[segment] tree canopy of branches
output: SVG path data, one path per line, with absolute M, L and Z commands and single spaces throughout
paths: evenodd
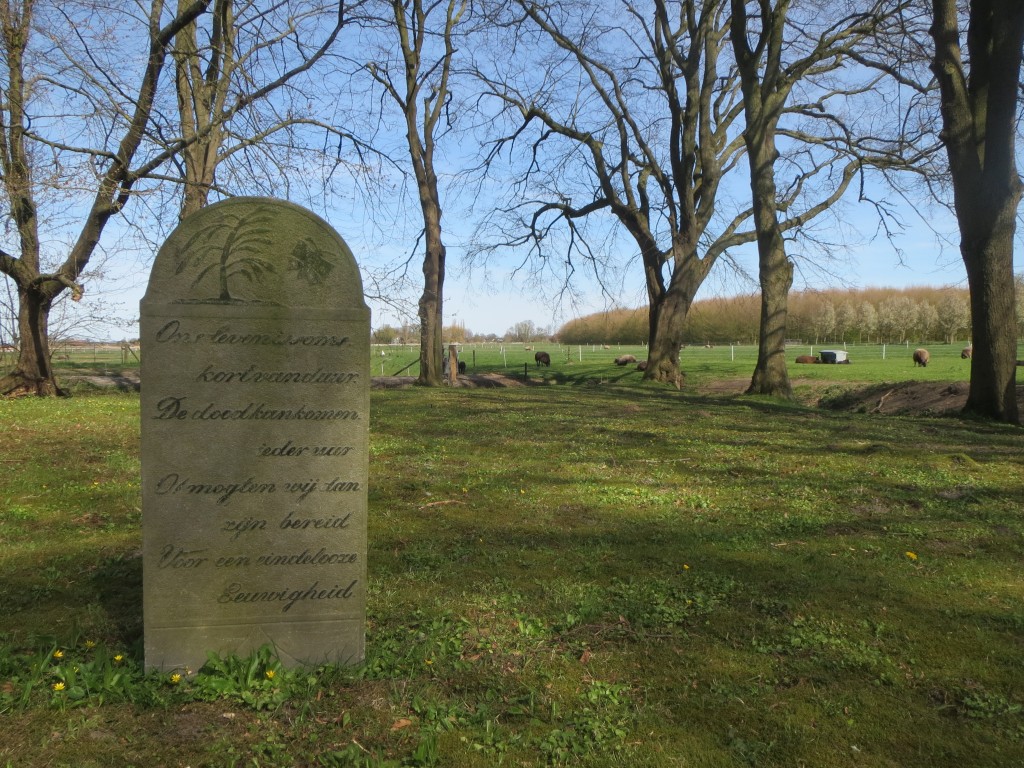
M 50 363 L 47 316 L 56 297 L 65 290 L 80 298 L 83 290 L 79 280 L 110 219 L 122 210 L 138 185 L 181 148 L 180 142 L 164 148 L 146 145 L 146 132 L 171 44 L 177 33 L 206 10 L 209 0 L 186 2 L 174 14 L 165 11 L 163 0 L 152 0 L 143 19 L 107 7 L 65 0 L 51 5 L 35 0 L 0 1 L 0 45 L 3 53 L 0 161 L 8 217 L 15 235 L 0 251 L 0 271 L 14 282 L 18 290 L 20 350 L 15 369 L 0 380 L 0 393 L 60 394 Z M 69 204 L 68 198 L 81 213 L 76 226 L 65 231 L 72 241 L 56 268 L 48 271 L 45 249 L 60 237 L 43 233 Z M 144 44 L 134 57 L 122 48 L 127 24 Z
M 827 123 L 837 118 L 824 106 L 833 100 L 854 99 L 871 89 L 877 76 L 868 75 L 866 84 L 849 72 L 836 83 L 824 78 L 854 61 L 862 41 L 881 27 L 900 3 L 883 0 L 850 16 L 843 7 L 837 19 L 828 16 L 836 7 L 793 3 L 789 0 L 731 0 L 730 35 L 742 87 L 745 122 L 743 132 L 750 172 L 750 187 L 757 238 L 761 308 L 759 356 L 748 392 L 786 397 L 792 396 L 785 359 L 787 299 L 793 280 L 793 266 L 786 253 L 784 232 L 795 229 L 831 208 L 845 193 L 863 161 L 868 162 L 854 140 L 835 141 L 835 130 L 826 129 L 823 135 L 790 129 L 783 134 L 805 146 L 801 151 L 809 155 L 815 147 L 826 155 L 800 167 L 795 183 L 781 195 L 776 180 L 779 122 L 787 111 Z M 812 177 L 838 166 L 838 179 L 815 202 L 784 222 L 779 215 L 793 204 L 793 190 L 802 188 Z M 813 98 L 794 104 L 789 103 L 795 89 L 800 83 Z
M 866 160 L 843 118 L 830 109 L 831 102 L 853 101 L 870 90 L 878 73 L 832 74 L 857 61 L 857 46 L 900 5 L 898 0 L 881 0 L 855 16 L 835 4 L 800 3 L 798 14 L 787 0 L 653 0 L 649 3 L 622 2 L 611 15 L 606 4 L 552 0 L 546 4 L 519 0 L 520 17 L 505 21 L 516 33 L 514 50 L 530 63 L 519 69 L 494 66 L 482 76 L 516 122 L 494 145 L 490 163 L 514 146 L 529 159 L 512 186 L 516 200 L 501 211 L 506 246 L 527 246 L 542 260 L 561 247 L 565 260 L 599 258 L 591 240 L 605 228 L 587 223 L 601 215 L 615 219 L 634 241 L 645 278 L 649 304 L 649 355 L 645 378 L 678 384 L 681 328 L 696 293 L 719 258 L 730 249 L 757 240 L 763 298 L 762 350 L 750 391 L 787 396 L 790 392 L 784 357 L 785 303 L 793 272 L 783 240 L 829 210 L 843 196 Z M 737 196 L 729 175 L 747 155 L 751 197 Z M 775 178 L 779 135 L 785 136 L 787 177 L 781 185 Z M 800 123 L 823 123 L 820 134 L 806 131 Z M 794 116 L 784 129 L 779 123 L 787 113 Z
M 306 164 L 311 157 L 296 140 L 274 141 L 275 137 L 303 126 L 345 137 L 361 152 L 366 146 L 312 114 L 313 96 L 295 87 L 298 76 L 309 71 L 333 45 L 345 21 L 343 3 L 259 3 L 236 0 L 179 0 L 173 13 L 162 0 L 152 0 L 148 18 L 140 20 L 128 10 L 110 14 L 90 0 L 53 4 L 36 0 L 23 0 L 18 4 L 3 2 L 4 128 L 0 156 L 11 218 L 19 235 L 17 245 L 0 254 L 0 270 L 15 282 L 19 296 L 19 357 L 16 369 L 2 380 L 1 391 L 61 394 L 49 361 L 48 316 L 54 300 L 69 288 L 74 298 L 81 297 L 84 271 L 99 243 L 107 223 L 141 193 L 150 193 L 169 182 L 183 189 L 178 213 L 182 218 L 204 206 L 212 190 L 225 194 L 248 191 L 268 181 L 287 185 L 289 177 L 326 176 L 297 173 L 288 164 Z M 53 250 L 61 238 L 74 238 L 66 257 L 44 252 L 44 242 Z M 137 40 L 140 28 L 149 48 L 126 49 L 123 40 Z M 217 183 L 217 171 L 237 158 L 228 170 Z M 41 231 L 60 224 L 60 234 Z M 51 270 L 45 266 L 56 259 L 60 266 Z M 169 109 L 175 95 L 179 109 Z
M 276 195 L 291 198 L 294 182 L 309 177 L 308 168 L 325 152 L 315 152 L 300 138 L 310 133 L 344 140 L 361 156 L 373 150 L 351 133 L 326 121 L 316 111 L 325 91 L 323 82 L 307 77 L 334 44 L 357 3 L 327 1 L 256 3 L 245 0 L 213 0 L 211 11 L 182 28 L 175 37 L 173 49 L 175 90 L 178 106 L 179 127 L 158 125 L 155 132 L 179 137 L 185 145 L 174 159 L 182 186 L 180 219 L 206 206 L 211 192 L 236 193 L 265 185 L 274 186 Z
M 522 18 L 513 50 L 531 62 L 512 74 L 482 73 L 517 125 L 494 145 L 492 159 L 504 149 L 526 144 L 527 166 L 516 183 L 519 199 L 503 211 L 526 232 L 508 245 L 529 245 L 542 258 L 557 240 L 551 236 L 559 226 L 567 232 L 566 260 L 580 254 L 593 259 L 585 233 L 586 219 L 599 213 L 610 214 L 635 242 L 645 277 L 648 298 L 649 354 L 645 378 L 680 385 L 679 354 L 682 324 L 695 295 L 718 257 L 729 247 L 752 241 L 753 232 L 739 230 L 751 211 L 742 205 L 726 213 L 717 196 L 723 180 L 742 157 L 743 145 L 736 126 L 742 110 L 735 74 L 721 56 L 727 33 L 728 7 L 720 0 L 702 2 L 659 0 L 644 5 L 622 2 L 614 13 L 603 3 L 518 2 Z

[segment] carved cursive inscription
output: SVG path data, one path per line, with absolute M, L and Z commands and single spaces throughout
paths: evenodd
M 327 589 L 320 589 L 318 580 L 306 589 L 295 589 L 287 588 L 277 591 L 245 591 L 241 583 L 235 582 L 227 585 L 216 601 L 222 604 L 255 603 L 283 603 L 282 612 L 286 612 L 297 603 L 304 600 L 324 600 L 347 599 L 353 596 L 358 580 L 352 580 L 348 585 L 343 587 L 337 584 Z
M 194 379 L 201 383 L 228 383 L 301 384 L 344 384 L 358 381 L 360 374 L 352 372 L 326 371 L 322 368 L 318 368 L 314 371 L 272 371 L 260 370 L 255 363 L 243 370 L 228 370 L 218 369 L 210 363 Z
M 197 332 L 183 329 L 181 321 L 176 319 L 167 322 L 155 333 L 155 340 L 159 343 L 200 343 L 257 346 L 266 346 L 342 347 L 349 342 L 348 336 L 320 335 L 298 335 L 285 332 L 256 333 L 236 332 L 229 326 L 223 326 L 211 332 Z
M 158 414 L 152 418 L 161 420 L 188 419 L 205 421 L 248 420 L 280 421 L 285 420 L 324 421 L 356 421 L 360 419 L 359 413 L 353 410 L 312 408 L 304 404 L 291 408 L 272 408 L 263 403 L 251 402 L 240 408 L 218 406 L 212 402 L 195 409 L 185 407 L 186 396 L 167 396 L 156 403 Z

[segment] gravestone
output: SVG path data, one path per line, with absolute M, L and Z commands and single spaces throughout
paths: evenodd
M 213 205 L 189 217 L 172 233 L 156 257 L 141 306 L 142 382 L 141 399 L 145 662 L 146 670 L 197 671 L 210 653 L 243 655 L 271 643 L 285 665 L 360 662 L 364 656 L 369 393 L 369 314 L 355 260 L 342 239 L 322 219 L 296 205 L 262 198 L 236 198 Z

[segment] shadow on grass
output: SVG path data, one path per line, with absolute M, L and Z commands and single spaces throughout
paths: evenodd
M 111 557 L 101 562 L 91 579 L 98 603 L 105 613 L 116 639 L 126 647 L 141 661 L 143 654 L 143 610 L 142 557 L 136 553 Z

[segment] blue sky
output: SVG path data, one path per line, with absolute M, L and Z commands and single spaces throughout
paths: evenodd
M 843 225 L 855 234 L 860 233 L 862 241 L 837 254 L 824 273 L 803 261 L 800 240 L 789 244 L 790 252 L 797 255 L 800 264 L 794 290 L 858 287 L 966 286 L 965 272 L 958 251 L 955 224 L 945 210 L 922 208 L 920 216 L 906 205 L 903 216 L 907 228 L 891 242 L 882 234 L 868 238 L 877 229 L 873 215 L 866 207 L 848 204 L 843 211 Z M 613 289 L 614 297 L 603 296 L 594 281 L 580 280 L 575 307 L 565 300 L 560 306 L 522 276 L 510 277 L 511 265 L 492 264 L 486 275 L 479 269 L 464 270 L 457 245 L 450 252 L 448 277 L 446 283 L 446 324 L 461 324 L 473 332 L 503 334 L 519 321 L 529 320 L 538 326 L 556 329 L 572 318 L 614 306 L 643 307 L 645 298 L 641 275 L 635 269 L 624 274 Z M 136 317 L 149 272 L 135 263 L 125 269 L 119 281 L 96 284 L 105 305 L 119 305 L 116 312 L 128 321 Z M 368 266 L 379 262 L 380 248 L 362 240 L 359 227 L 353 221 L 331 216 L 331 222 L 351 246 L 358 263 Z M 751 286 L 719 263 L 698 295 L 698 299 L 751 291 Z M 374 327 L 414 322 L 416 295 L 410 294 L 410 313 L 404 317 L 389 307 L 371 305 Z M 756 251 L 751 246 L 734 256 L 752 274 L 756 274 Z M 103 336 L 115 340 L 137 336 L 137 327 L 107 329 Z M 1024 272 L 1024 259 L 1018 245 L 1014 271 Z M 409 274 L 418 275 L 418 264 L 412 263 Z

